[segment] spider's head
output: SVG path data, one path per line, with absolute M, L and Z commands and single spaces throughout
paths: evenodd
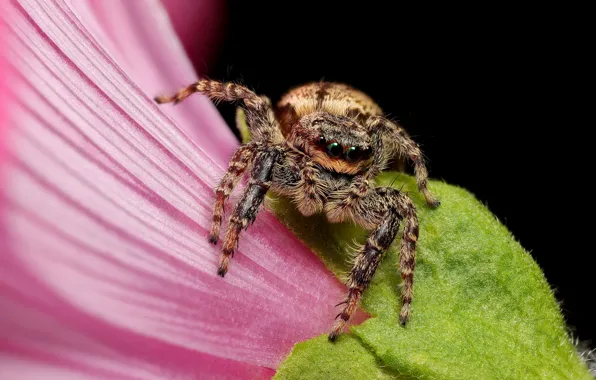
M 373 155 L 371 138 L 364 127 L 355 121 L 347 117 L 335 115 L 324 112 L 317 112 L 303 116 L 293 128 L 289 137 L 288 142 L 311 157 L 316 162 L 326 169 L 339 173 L 354 175 L 360 173 L 369 166 Z

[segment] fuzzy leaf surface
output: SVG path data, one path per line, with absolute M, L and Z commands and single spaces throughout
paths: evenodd
M 331 344 L 324 335 L 296 345 L 292 353 L 280 367 L 276 375 L 277 379 L 357 379 L 382 377 L 431 379 L 592 379 L 569 340 L 558 304 L 539 266 L 491 212 L 470 193 L 458 187 L 437 181 L 430 181 L 430 187 L 443 203 L 437 210 L 429 209 L 418 192 L 413 177 L 400 173 L 394 186 L 408 192 L 414 200 L 419 214 L 420 230 L 411 319 L 405 328 L 398 324 L 400 301 L 398 262 L 400 234 L 386 254 L 363 299 L 362 306 L 372 317 Z M 345 277 L 350 268 L 346 260 L 355 241 L 362 244 L 367 234 L 358 227 L 348 224 L 329 224 L 322 215 L 304 217 L 298 214 L 287 199 L 271 198 L 270 205 L 285 224 L 317 253 L 329 269 L 340 277 Z M 378 185 L 389 185 L 398 174 L 389 172 L 378 178 Z

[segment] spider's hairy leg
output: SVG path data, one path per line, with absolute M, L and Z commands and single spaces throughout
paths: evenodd
M 167 103 L 172 103 L 177 104 L 196 92 L 202 93 L 213 100 L 222 100 L 230 102 L 239 101 L 243 101 L 246 111 L 246 118 L 251 132 L 255 138 L 263 137 L 268 138 L 274 137 L 275 142 L 280 142 L 283 138 L 273 111 L 270 99 L 264 96 L 259 96 L 251 90 L 243 86 L 230 82 L 223 82 L 204 79 L 196 82 L 178 91 L 177 93 L 170 96 L 158 96 L 154 99 L 158 104 Z
M 348 322 L 353 316 L 358 306 L 362 293 L 366 290 L 372 279 L 384 253 L 385 253 L 393 241 L 398 232 L 401 215 L 391 208 L 385 212 L 380 222 L 370 235 L 366 243 L 357 254 L 354 265 L 349 275 L 348 283 L 349 291 L 345 303 L 346 305 L 336 318 L 337 320 L 333 328 L 328 337 L 330 341 L 334 341 L 341 333 Z
M 266 101 L 249 89 L 243 86 L 230 82 L 222 82 L 213 80 L 203 79 L 195 82 L 181 89 L 176 93 L 170 96 L 158 96 L 154 99 L 158 104 L 169 103 L 179 104 L 179 103 L 194 93 L 199 92 L 214 100 L 224 100 L 229 102 L 240 101 L 244 101 L 248 107 L 256 107 Z
M 424 195 L 426 202 L 429 206 L 434 208 L 439 206 L 440 202 L 432 193 L 428 188 L 428 173 L 423 154 L 417 143 L 412 140 L 408 135 L 405 130 L 395 123 L 381 116 L 372 116 L 367 121 L 367 127 L 369 130 L 387 135 L 387 141 L 394 141 L 399 151 L 404 153 L 413 163 L 416 178 L 419 191 Z
M 234 154 L 231 159 L 227 170 L 215 190 L 215 201 L 213 209 L 213 213 L 212 224 L 209 236 L 209 241 L 213 244 L 217 244 L 219 237 L 225 202 L 237 184 L 245 170 L 254 156 L 255 152 L 258 148 L 257 144 L 252 143 L 241 146 Z
M 218 275 L 223 277 L 226 273 L 228 269 L 230 259 L 238 245 L 239 236 L 242 229 L 246 229 L 255 220 L 260 207 L 264 200 L 265 196 L 271 185 L 272 170 L 280 155 L 280 151 L 275 148 L 267 150 L 263 150 L 256 152 L 253 162 L 249 182 L 241 198 L 236 205 L 231 217 L 225 234 L 219 261 Z
M 411 307 L 415 266 L 416 262 L 416 246 L 419 235 L 419 228 L 417 212 L 414 204 L 408 195 L 392 189 L 392 197 L 397 210 L 403 218 L 404 222 L 400 250 L 400 271 L 403 282 L 402 293 L 402 306 L 399 317 L 401 325 L 405 325 L 408 321 Z
M 382 257 L 397 235 L 400 221 L 404 220 L 404 225 L 400 251 L 400 270 L 403 281 L 402 294 L 402 305 L 399 318 L 402 325 L 406 324 L 410 314 L 415 266 L 416 246 L 419 234 L 419 228 L 416 208 L 411 199 L 404 193 L 390 187 L 379 187 L 368 190 L 366 195 L 362 196 L 352 192 L 348 196 L 342 195 L 327 205 L 326 209 L 327 215 L 339 217 L 343 220 L 350 218 L 363 227 L 372 231 L 365 246 L 358 252 L 354 266 L 350 274 L 348 283 L 349 291 L 346 301 L 346 308 L 337 316 L 340 317 L 329 336 L 329 340 L 334 340 L 341 332 L 352 316 L 358 305 L 361 295 L 368 286 Z M 334 213 L 334 209 L 342 210 L 338 213 Z M 347 203 L 343 203 L 347 199 L 351 200 Z

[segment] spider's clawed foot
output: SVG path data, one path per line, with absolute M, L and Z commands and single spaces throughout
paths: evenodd
M 427 191 L 423 191 L 427 205 L 431 208 L 436 208 L 441 205 L 441 203 L 430 191 L 426 190 Z
M 176 98 L 175 96 L 156 96 L 154 99 L 154 100 L 157 104 L 172 103 L 175 105 L 179 103 L 181 100 Z
M 194 93 L 200 91 L 199 82 L 196 82 L 180 90 L 176 93 L 172 95 L 168 96 L 163 95 L 154 97 L 154 101 L 159 104 L 169 103 L 173 103 L 175 105 L 179 103 Z
M 439 200 L 435 199 L 426 203 L 433 209 L 438 207 L 442 204 L 441 203 Z
M 343 312 L 339 314 L 336 318 L 340 317 L 339 318 L 335 324 L 331 332 L 329 333 L 328 338 L 329 341 L 334 342 L 340 334 L 341 334 L 345 327 L 349 318 L 349 316 L 347 316 L 345 312 Z
M 333 331 L 329 334 L 328 339 L 331 342 L 335 342 L 340 333 L 340 332 Z
M 408 306 L 403 307 L 400 313 L 399 317 L 399 321 L 401 326 L 405 326 L 408 323 L 410 311 L 410 305 L 406 305 Z
M 328 337 L 331 342 L 335 341 L 342 332 L 347 324 L 351 319 L 355 312 L 361 295 L 361 289 L 351 289 L 346 300 L 336 305 L 337 306 L 344 304 L 346 305 L 340 313 L 336 317 L 336 321 L 331 332 Z
M 230 259 L 228 255 L 221 255 L 220 258 L 219 266 L 217 272 L 217 273 L 220 277 L 224 277 L 228 270 L 229 263 Z

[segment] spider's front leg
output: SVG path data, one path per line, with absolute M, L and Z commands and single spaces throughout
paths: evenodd
M 230 258 L 233 257 L 234 251 L 237 247 L 241 230 L 246 228 L 255 220 L 260 207 L 264 200 L 265 196 L 271 185 L 272 171 L 275 164 L 280 158 L 282 154 L 278 148 L 274 147 L 256 151 L 248 184 L 241 198 L 236 205 L 232 214 L 229 220 L 223 243 L 219 261 L 218 274 L 223 277 L 226 273 L 228 269 Z
M 380 133 L 385 136 L 386 140 L 393 142 L 394 147 L 400 153 L 406 156 L 412 161 L 419 191 L 424 195 L 426 202 L 430 207 L 435 208 L 439 206 L 440 202 L 432 193 L 428 188 L 428 171 L 425 163 L 423 154 L 417 143 L 411 139 L 405 130 L 395 123 L 381 116 L 373 116 L 368 119 L 366 127 L 375 133 Z
M 284 140 L 280 130 L 272 108 L 270 99 L 265 96 L 260 96 L 249 89 L 243 86 L 230 82 L 223 82 L 212 80 L 203 79 L 183 88 L 176 93 L 170 96 L 158 96 L 154 99 L 158 104 L 169 103 L 179 104 L 179 103 L 194 93 L 201 93 L 213 100 L 223 100 L 229 102 L 243 101 L 244 105 L 246 120 L 254 141 L 270 141 L 274 143 L 280 143 Z
M 354 221 L 364 226 L 368 226 L 372 231 L 365 244 L 356 254 L 356 258 L 347 283 L 349 290 L 346 300 L 342 303 L 346 305 L 336 318 L 338 319 L 329 335 L 329 340 L 334 341 L 351 319 L 359 304 L 362 293 L 367 289 L 383 256 L 394 240 L 398 232 L 400 220 L 405 220 L 400 251 L 400 268 L 403 281 L 402 296 L 402 308 L 400 314 L 400 324 L 405 324 L 408 320 L 412 298 L 413 277 L 414 273 L 416 242 L 418 238 L 418 222 L 415 206 L 408 196 L 390 187 L 381 187 L 367 191 L 367 195 L 359 198 L 354 198 L 347 211 L 344 207 L 343 212 L 349 212 Z M 341 207 L 338 202 L 333 202 L 326 210 L 332 213 L 335 207 Z M 374 227 L 370 228 L 372 222 Z

